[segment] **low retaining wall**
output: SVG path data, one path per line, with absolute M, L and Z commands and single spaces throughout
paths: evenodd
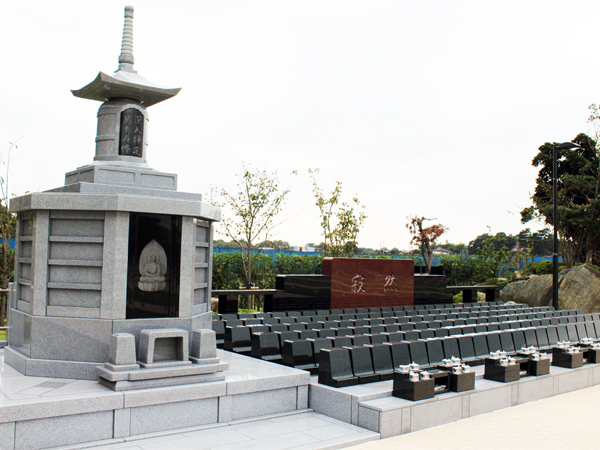
M 477 379 L 474 390 L 461 393 L 449 392 L 437 395 L 432 399 L 413 402 L 391 396 L 392 381 L 382 382 L 337 389 L 317 384 L 315 376 L 311 381 L 309 396 L 309 406 L 319 413 L 380 433 L 381 438 L 385 438 L 421 430 L 509 407 L 590 387 L 600 384 L 600 364 L 587 364 L 580 368 L 568 369 L 551 366 L 551 374 L 537 377 L 529 376 L 515 382 L 503 383 L 482 379 L 483 366 L 476 366 Z

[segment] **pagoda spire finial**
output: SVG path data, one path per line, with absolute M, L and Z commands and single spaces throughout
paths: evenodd
M 137 73 L 133 68 L 134 61 L 133 50 L 133 23 L 134 7 L 128 4 L 124 9 L 124 23 L 121 50 L 118 61 L 119 61 L 118 71 L 123 71 Z

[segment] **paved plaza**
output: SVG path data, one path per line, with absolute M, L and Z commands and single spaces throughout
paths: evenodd
M 533 449 L 546 450 L 557 449 L 566 450 L 575 448 L 579 450 L 600 448 L 600 444 L 593 438 L 600 413 L 600 385 L 509 408 L 428 429 L 352 447 L 352 450 L 388 450 L 395 449 L 428 450 L 499 449 Z
M 526 449 L 537 448 L 541 450 L 560 449 L 598 449 L 598 444 L 593 436 L 600 412 L 600 386 L 589 388 L 509 408 L 444 425 L 387 439 L 379 440 L 375 433 L 311 412 L 289 415 L 284 417 L 234 424 L 218 428 L 190 430 L 174 434 L 153 437 L 93 447 L 97 450 L 157 450 L 168 449 L 199 450 L 203 449 L 230 450 L 258 449 L 263 450 L 301 449 L 306 450 L 349 448 L 353 450 L 374 450 L 403 449 L 426 450 L 491 449 Z M 73 449 L 83 447 L 65 447 Z

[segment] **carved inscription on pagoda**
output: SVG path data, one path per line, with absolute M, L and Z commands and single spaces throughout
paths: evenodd
M 119 155 L 141 157 L 143 156 L 143 140 L 144 126 L 144 115 L 138 110 L 134 108 L 130 108 L 121 112 L 119 150 Z

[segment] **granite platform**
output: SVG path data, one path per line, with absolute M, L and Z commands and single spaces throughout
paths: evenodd
M 230 365 L 223 381 L 117 392 L 101 385 L 97 381 L 25 376 L 3 362 L 5 349 L 0 351 L 0 448 L 5 449 L 41 449 L 126 438 L 154 433 L 167 433 L 178 429 L 223 424 L 265 416 L 298 412 L 308 409 L 308 395 L 309 373 L 220 350 L 217 356 Z
M 484 366 L 473 366 L 476 376 L 475 389 L 461 393 L 449 392 L 436 395 L 431 399 L 413 402 L 392 396 L 392 380 L 340 388 L 333 388 L 318 383 L 318 376 L 312 376 L 309 394 L 309 405 L 314 411 L 363 428 L 377 432 L 383 438 L 405 434 L 522 404 L 598 385 L 600 384 L 600 364 L 585 364 L 582 368 L 570 369 L 551 366 L 550 374 L 536 377 L 528 376 L 514 382 L 504 383 L 483 379 Z

